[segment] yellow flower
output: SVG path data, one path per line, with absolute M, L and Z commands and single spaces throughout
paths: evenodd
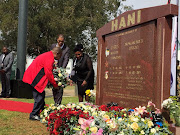
M 139 119 L 133 116 L 130 116 L 130 121 L 133 122 L 138 122 L 139 120 Z
M 153 126 L 153 122 L 152 121 L 148 121 L 148 126 L 149 128 Z
M 91 94 L 90 89 L 89 89 L 85 91 L 86 95 L 91 96 Z
M 106 115 L 102 116 L 106 119 L 110 119 L 108 115 Z
M 62 74 L 60 73 L 57 75 L 60 77 L 62 77 Z
M 44 124 L 46 122 L 45 118 L 43 118 L 42 121 Z
M 97 116 L 97 112 L 95 110 L 92 114 L 92 116 Z
M 97 127 L 91 127 L 90 130 L 92 133 L 97 133 L 97 129 L 98 131 Z
M 59 81 L 58 86 L 61 86 L 63 84 L 60 82 Z
M 132 125 L 131 123 L 131 127 L 135 132 L 137 130 L 139 126 L 138 125 L 135 121 Z

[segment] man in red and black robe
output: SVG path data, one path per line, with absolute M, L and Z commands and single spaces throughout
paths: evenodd
M 59 60 L 62 54 L 62 53 L 61 49 L 59 47 L 55 47 L 50 51 L 42 54 L 35 58 L 35 59 L 28 68 L 25 72 L 22 81 L 31 85 L 33 93 L 34 102 L 34 106 L 29 118 L 29 119 L 34 120 L 40 120 L 39 116 L 40 110 L 43 110 L 44 108 L 45 102 L 44 100 L 45 96 L 45 92 L 44 90 L 48 82 L 48 81 L 53 85 L 54 89 L 58 89 L 58 86 L 54 79 L 53 72 L 54 59 Z

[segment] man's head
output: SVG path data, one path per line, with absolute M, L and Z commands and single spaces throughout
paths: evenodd
M 62 52 L 61 48 L 57 47 L 56 47 L 51 50 L 54 56 L 54 59 L 59 60 L 61 58 Z
M 64 43 L 64 37 L 61 33 L 60 35 L 58 35 L 57 41 L 60 48 Z
M 3 46 L 2 51 L 3 54 L 7 54 L 8 53 L 8 49 L 7 46 Z

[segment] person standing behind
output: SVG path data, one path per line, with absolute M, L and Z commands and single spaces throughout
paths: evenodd
M 57 43 L 51 45 L 51 49 L 53 49 L 55 47 L 60 47 L 62 50 L 62 54 L 61 58 L 57 61 L 57 65 L 60 69 L 60 67 L 65 68 L 66 68 L 67 65 L 69 60 L 70 48 L 64 44 L 64 37 L 62 34 L 58 35 L 57 42 Z M 62 100 L 63 92 L 63 88 L 59 88 L 59 90 L 56 90 L 52 89 L 53 93 L 54 101 L 56 105 L 60 105 Z
M 22 82 L 29 84 L 31 86 L 33 94 L 34 102 L 33 110 L 31 111 L 29 119 L 32 120 L 40 120 L 39 116 L 40 110 L 43 110 L 45 105 L 45 101 L 44 100 L 45 96 L 45 92 L 44 90 L 48 82 L 49 81 L 53 86 L 55 91 L 56 90 L 60 88 L 58 86 L 54 79 L 53 70 L 54 66 L 54 59 L 59 60 L 62 54 L 61 48 L 55 47 L 50 51 L 42 54 L 35 58 L 35 59 L 27 69 L 24 74 Z
M 2 88 L 1 97 L 4 97 L 9 98 L 11 93 L 10 82 L 11 70 L 14 59 L 13 53 L 8 50 L 7 46 L 3 46 L 2 50 L 2 54 L 0 56 L 0 72 L 1 78 Z
M 75 58 L 73 61 L 73 70 L 75 71 L 76 81 L 78 89 L 78 94 L 79 102 L 83 102 L 83 98 L 85 95 L 85 99 L 88 103 L 89 100 L 89 97 L 85 93 L 86 90 L 91 89 L 91 90 L 94 89 L 94 72 L 92 63 L 91 59 L 87 54 L 83 53 L 83 45 L 81 44 L 79 44 L 74 48 Z

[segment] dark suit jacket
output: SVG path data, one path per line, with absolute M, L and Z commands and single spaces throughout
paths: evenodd
M 0 56 L 0 69 L 1 69 L 5 70 L 6 74 L 11 74 L 11 70 L 14 59 L 13 53 L 11 52 L 7 54 L 5 58 L 3 64 L 4 62 L 4 64 L 2 68 L 2 55 L 3 57 L 2 53 Z
M 66 68 L 67 65 L 69 60 L 70 48 L 64 44 L 63 48 L 62 49 L 62 56 L 61 57 L 58 61 L 58 67 L 61 67 Z M 50 49 L 52 50 L 55 46 L 56 48 L 57 43 L 53 44 L 52 44 Z

